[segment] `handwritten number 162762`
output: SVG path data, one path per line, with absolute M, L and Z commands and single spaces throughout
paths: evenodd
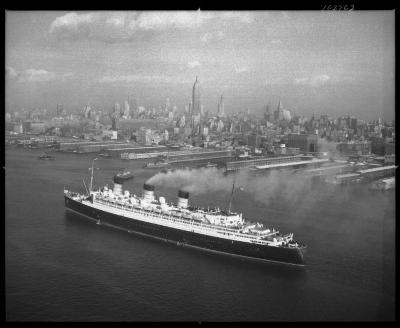
M 323 10 L 345 10 L 349 11 L 354 10 L 354 4 L 349 4 L 351 5 L 324 5 Z

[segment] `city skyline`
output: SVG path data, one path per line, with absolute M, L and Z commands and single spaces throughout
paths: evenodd
M 281 99 L 285 107 L 299 115 L 326 114 L 333 116 L 354 115 L 367 121 L 381 117 L 385 120 L 394 120 L 394 11 L 370 12 L 215 12 L 204 11 L 182 12 L 6 12 L 6 110 L 30 109 L 36 107 L 56 108 L 61 102 L 68 111 L 89 103 L 111 112 L 114 104 L 132 97 L 140 104 L 156 108 L 168 98 L 182 110 L 192 99 L 192 87 L 197 75 L 201 85 L 201 101 L 206 111 L 217 113 L 220 96 L 224 94 L 224 110 L 228 114 L 249 109 L 260 116 L 268 103 L 273 109 Z

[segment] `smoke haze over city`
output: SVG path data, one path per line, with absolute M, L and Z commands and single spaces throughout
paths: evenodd
M 141 106 L 157 108 L 168 97 L 181 111 L 190 102 L 192 85 L 197 75 L 201 84 L 201 97 L 206 111 L 216 112 L 219 96 L 223 94 L 227 114 L 250 109 L 253 114 L 261 114 L 268 103 L 274 109 L 281 98 L 285 107 L 299 115 L 326 114 L 336 117 L 347 113 L 368 121 L 382 117 L 386 121 L 394 119 L 394 11 L 337 12 L 329 11 L 302 12 L 298 11 L 218 12 L 212 11 L 170 12 L 20 12 L 6 11 L 6 110 L 15 111 L 23 109 L 44 108 L 55 111 L 58 102 L 71 112 L 82 108 L 89 103 L 106 111 L 111 111 L 113 104 L 133 96 Z

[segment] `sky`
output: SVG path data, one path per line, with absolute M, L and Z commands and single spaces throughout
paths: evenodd
M 81 11 L 71 12 L 49 11 L 6 11 L 6 111 L 37 108 L 45 108 L 55 111 L 57 103 L 62 103 L 67 111 L 79 109 L 88 104 L 109 112 L 117 101 L 121 104 L 130 97 L 140 105 L 151 108 L 164 104 L 167 98 L 181 110 L 190 102 L 193 83 L 198 75 L 202 102 L 206 111 L 216 112 L 219 98 L 223 93 L 226 113 L 249 110 L 260 116 L 268 104 L 275 111 L 280 98 L 284 107 L 299 115 L 325 114 L 334 117 L 350 114 L 365 120 L 381 119 L 394 120 L 395 56 L 394 11 L 197 11 Z

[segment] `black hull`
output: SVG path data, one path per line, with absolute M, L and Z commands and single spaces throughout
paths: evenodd
M 80 214 L 100 222 L 102 224 L 110 225 L 131 232 L 136 233 L 186 246 L 198 248 L 214 252 L 223 253 L 229 255 L 244 257 L 256 260 L 279 262 L 287 264 L 304 265 L 303 250 L 294 248 L 280 247 L 252 244 L 239 241 L 235 241 L 209 236 L 158 225 L 120 216 L 97 209 L 92 208 L 70 198 L 65 195 L 65 202 L 66 208 Z

